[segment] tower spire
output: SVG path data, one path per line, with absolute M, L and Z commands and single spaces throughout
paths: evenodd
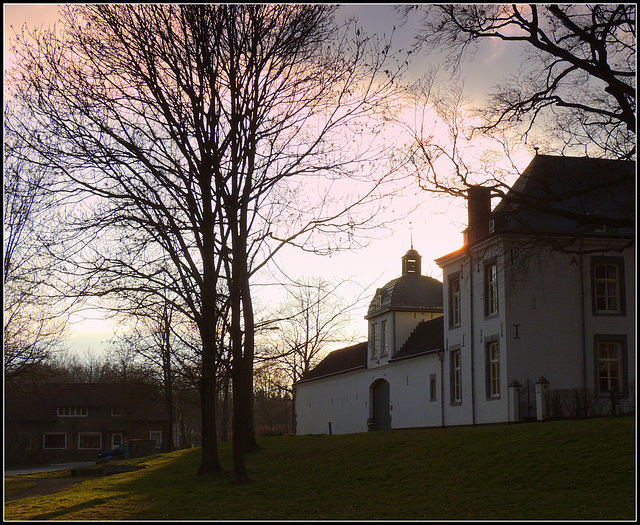
M 410 221 L 410 242 L 412 251 L 414 249 L 413 242 L 413 234 L 412 225 L 412 221 Z

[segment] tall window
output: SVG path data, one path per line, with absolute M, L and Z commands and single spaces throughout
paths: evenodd
M 388 354 L 387 333 L 387 322 L 388 321 L 385 320 L 381 321 L 380 345 L 381 351 L 381 356 L 385 356 Z
M 623 389 L 623 380 L 622 343 L 619 341 L 609 341 L 603 340 L 597 342 L 598 389 L 600 393 L 604 393 L 615 392 L 620 393 Z
M 500 377 L 499 354 L 499 345 L 498 341 L 491 341 L 486 344 L 487 379 L 487 396 L 494 398 L 500 397 Z
M 459 275 L 449 280 L 449 323 L 450 327 L 457 327 L 461 325 L 460 304 L 460 282 Z
M 487 316 L 496 315 L 498 312 L 498 289 L 497 268 L 497 264 L 491 264 L 485 267 L 485 313 Z
M 369 343 L 370 353 L 371 359 L 375 359 L 377 356 L 377 347 L 378 331 L 378 327 L 377 323 L 372 323 L 370 329 Z
M 622 280 L 622 265 L 618 259 L 610 258 L 603 258 L 599 260 L 595 259 L 592 267 L 593 277 L 593 301 L 595 314 L 624 314 L 622 296 L 623 291 Z
M 430 377 L 430 381 L 429 385 L 430 389 L 430 401 L 432 402 L 437 401 L 437 385 L 436 374 L 431 374 Z
M 461 365 L 460 350 L 452 350 L 451 353 L 451 402 L 461 402 Z

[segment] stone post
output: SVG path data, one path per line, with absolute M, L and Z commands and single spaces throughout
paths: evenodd
M 542 421 L 548 418 L 547 395 L 548 387 L 550 382 L 542 375 L 537 381 L 535 385 L 536 389 L 536 402 L 537 420 Z

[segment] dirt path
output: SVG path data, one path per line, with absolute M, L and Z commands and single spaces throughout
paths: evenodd
M 21 481 L 35 482 L 35 485 L 29 486 L 22 490 L 14 494 L 7 496 L 5 493 L 5 502 L 8 502 L 33 496 L 47 495 L 66 490 L 86 480 L 86 478 L 76 478 L 72 477 L 66 478 L 44 478 L 42 479 L 17 476 L 5 476 L 5 490 L 9 483 Z

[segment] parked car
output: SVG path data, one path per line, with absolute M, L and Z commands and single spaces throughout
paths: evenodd
M 107 451 L 103 451 L 98 454 L 98 459 L 109 458 L 113 458 L 121 456 L 124 456 L 125 450 L 125 444 L 121 444 L 121 445 L 111 450 Z

